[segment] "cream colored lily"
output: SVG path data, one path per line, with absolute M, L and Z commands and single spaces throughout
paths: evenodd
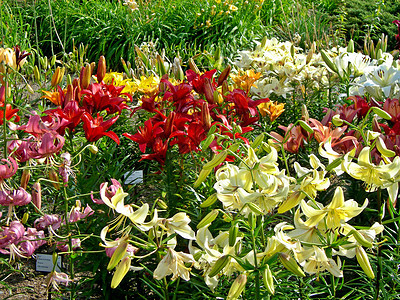
M 185 266 L 185 263 L 189 263 L 194 264 L 195 260 L 191 254 L 181 252 L 177 252 L 171 248 L 167 248 L 167 253 L 159 263 L 153 274 L 153 277 L 158 280 L 160 280 L 169 275 L 173 274 L 171 280 L 174 280 L 180 277 L 186 281 L 190 280 L 190 272 L 191 268 Z
M 343 191 L 341 187 L 337 187 L 335 191 L 334 196 L 330 204 L 322 208 L 318 207 L 318 208 L 313 207 L 309 200 L 308 205 L 303 199 L 300 203 L 303 213 L 309 218 L 304 224 L 309 227 L 313 226 L 317 226 L 319 222 L 323 221 L 324 217 L 326 220 L 326 225 L 328 229 L 338 228 L 342 223 L 347 222 L 347 221 L 361 213 L 368 204 L 368 200 L 367 198 L 362 206 L 363 207 L 359 207 L 357 202 L 353 200 L 344 201 L 344 196 Z

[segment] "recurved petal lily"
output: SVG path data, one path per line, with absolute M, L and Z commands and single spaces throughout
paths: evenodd
M 0 170 L 0 183 L 5 179 L 9 178 L 13 176 L 14 176 L 17 171 L 18 167 L 17 163 L 14 158 L 10 157 L 7 159 L 1 159 Z
M 365 200 L 363 206 L 359 207 L 357 202 L 353 200 L 344 201 L 344 196 L 343 191 L 341 187 L 337 187 L 335 191 L 334 196 L 330 204 L 322 208 L 315 208 L 308 204 L 303 200 L 301 202 L 301 206 L 303 213 L 309 218 L 304 224 L 309 227 L 313 226 L 317 226 L 322 219 L 326 217 L 326 225 L 328 229 L 336 228 L 340 226 L 343 222 L 347 222 L 347 221 L 361 213 L 368 204 L 368 199 Z
M 352 177 L 356 179 L 364 181 L 366 184 L 366 190 L 372 192 L 370 191 L 375 191 L 377 187 L 383 187 L 385 188 L 392 185 L 393 183 L 392 179 L 398 174 L 400 165 L 400 158 L 396 157 L 392 162 L 388 164 L 384 164 L 383 161 L 378 166 L 372 163 L 370 157 L 370 147 L 364 147 L 361 151 L 358 157 L 358 163 L 344 161 L 342 165 L 346 172 Z
M 168 275 L 173 274 L 171 280 L 174 280 L 180 277 L 186 281 L 190 280 L 190 272 L 191 268 L 185 266 L 185 263 L 190 263 L 194 264 L 195 260 L 191 254 L 181 252 L 177 252 L 171 248 L 167 248 L 167 253 L 159 263 L 153 274 L 153 276 L 156 280 L 160 280 Z
M 326 270 L 336 277 L 343 277 L 343 273 L 340 269 L 341 263 L 337 264 L 333 259 L 327 257 L 325 253 L 324 249 L 317 247 L 314 244 L 312 249 L 313 255 L 308 258 L 304 265 L 304 271 L 310 274 L 317 274 L 321 272 Z M 337 261 L 340 262 L 340 260 Z
M 195 240 L 195 234 L 194 232 L 188 224 L 191 222 L 190 218 L 186 215 L 187 214 L 182 212 L 176 214 L 171 218 L 165 220 L 164 225 L 170 235 L 171 234 L 176 233 L 186 239 L 193 240 Z
M 115 193 L 111 198 L 107 197 L 106 194 L 108 184 L 107 182 L 101 187 L 100 191 L 100 195 L 103 202 L 108 206 L 113 209 L 116 209 L 117 204 L 120 202 L 122 202 L 122 207 L 123 205 L 123 201 L 126 196 L 128 196 L 128 193 L 125 193 L 122 188 L 123 187 L 119 187 Z

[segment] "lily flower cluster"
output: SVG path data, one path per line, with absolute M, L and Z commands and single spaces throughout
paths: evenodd
M 134 134 L 125 132 L 124 136 L 139 144 L 139 148 L 143 152 L 142 159 L 157 160 L 161 165 L 165 163 L 167 152 L 173 145 L 178 145 L 180 155 L 199 151 L 201 142 L 207 139 L 212 127 L 213 134 L 233 139 L 242 139 L 248 142 L 241 134 L 253 130 L 252 126 L 259 118 L 258 105 L 269 101 L 269 99 L 252 100 L 244 90 L 238 89 L 228 90 L 226 79 L 230 71 L 229 66 L 217 78 L 213 77 L 217 70 L 211 70 L 201 75 L 189 69 L 186 73 L 188 82 L 174 84 L 164 76 L 160 81 L 159 91 L 151 97 L 142 96 L 141 105 L 133 110 L 134 113 L 141 109 L 151 113 L 152 117 L 146 120 L 143 127 L 139 127 L 138 132 Z M 208 143 L 214 152 L 222 148 L 217 142 L 217 136 Z M 219 90 L 223 90 L 222 95 Z M 151 153 L 146 153 L 149 149 Z
M 109 187 L 107 182 L 101 185 L 100 193 L 101 199 L 95 200 L 108 206 L 113 212 L 117 214 L 117 218 L 109 225 L 103 228 L 101 234 L 102 246 L 106 248 L 107 255 L 111 257 L 107 269 L 112 270 L 116 267 L 111 284 L 111 288 L 116 288 L 129 270 L 139 271 L 143 268 L 138 266 L 134 267 L 130 266 L 133 260 L 139 264 L 142 259 L 153 255 L 162 256 L 152 276 L 158 280 L 172 274 L 172 280 L 179 277 L 187 281 L 190 277 L 191 266 L 195 262 L 192 255 L 181 251 L 175 250 L 178 246 L 177 240 L 178 236 L 187 240 L 195 240 L 195 234 L 189 225 L 191 220 L 186 213 L 181 212 L 176 214 L 170 218 L 165 218 L 159 217 L 159 212 L 156 208 L 151 212 L 147 203 L 140 206 L 125 203 L 128 194 L 124 192 L 122 187 L 118 181 L 112 180 L 113 184 Z M 121 226 L 124 226 L 118 233 L 121 235 L 111 241 L 105 236 L 113 230 Z M 150 220 L 146 221 L 147 217 L 153 214 Z M 142 234 L 146 239 L 139 235 Z

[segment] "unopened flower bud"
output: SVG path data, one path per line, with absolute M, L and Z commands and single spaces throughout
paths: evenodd
M 371 248 L 372 248 L 373 244 L 364 237 L 360 232 L 356 230 L 352 230 L 352 232 L 351 232 L 353 236 L 356 240 L 358 244 L 364 247 Z
M 40 210 L 41 208 L 41 186 L 39 181 L 37 182 L 35 182 L 32 187 L 31 198 L 32 196 L 32 203 L 36 206 L 37 210 Z
M 263 142 L 264 138 L 264 133 L 262 133 L 258 135 L 251 144 L 251 148 L 255 149 Z
M 229 64 L 222 72 L 218 78 L 218 86 L 221 86 L 223 83 L 228 77 L 231 70 L 231 66 Z
M 198 68 L 196 64 L 192 58 L 191 57 L 188 61 L 190 69 L 196 73 L 196 74 L 200 74 L 200 70 Z
M 26 224 L 26 222 L 27 222 L 29 217 L 29 213 L 27 212 L 25 212 L 21 221 L 22 224 Z
M 24 169 L 22 173 L 20 186 L 24 188 L 25 190 L 27 187 L 27 185 L 30 179 L 30 170 L 28 169 Z
M 251 229 L 254 230 L 256 227 L 256 215 L 252 212 L 250 212 L 248 216 L 248 223 Z
M 37 83 L 40 83 L 40 79 L 41 79 L 39 70 L 37 66 L 38 65 L 35 65 L 33 71 L 34 69 L 34 77 Z
M 209 277 L 213 277 L 219 273 L 228 263 L 230 261 L 230 257 L 229 255 L 225 255 L 221 257 L 215 262 L 215 263 L 210 272 L 208 275 Z
M 375 276 L 369 261 L 367 254 L 363 248 L 359 246 L 359 247 L 356 248 L 356 257 L 358 262 L 367 276 L 372 279 L 374 279 Z
M 98 147 L 94 145 L 92 145 L 92 144 L 88 146 L 89 151 L 93 154 L 97 154 L 98 152 Z
M 58 175 L 54 169 L 50 169 L 49 172 L 49 178 L 52 182 L 52 184 L 56 190 L 59 190 L 60 186 L 59 185 L 59 179 Z
M 219 213 L 219 212 L 216 208 L 209 213 L 198 223 L 197 228 L 198 229 L 202 228 L 211 223 L 215 220 Z
M 280 261 L 286 269 L 290 271 L 294 274 L 301 277 L 305 277 L 305 275 L 303 271 L 297 263 L 296 260 L 289 255 L 285 253 L 281 252 L 278 257 Z
M 300 120 L 298 121 L 300 126 L 306 131 L 311 134 L 315 133 L 314 132 L 312 128 L 311 128 L 309 124 L 302 120 Z
M 229 234 L 229 246 L 232 247 L 235 245 L 238 234 L 238 231 L 239 227 L 237 223 L 235 225 L 230 227 Z
M 341 119 L 339 114 L 337 114 L 332 117 L 332 121 L 333 125 L 338 126 L 344 125 L 343 124 L 343 120 Z
M 201 119 L 202 123 L 206 130 L 208 130 L 211 126 L 211 118 L 209 110 L 208 104 L 209 103 L 205 102 L 202 104 Z
M 119 244 L 112 256 L 107 267 L 108 272 L 109 271 L 111 270 L 118 264 L 125 254 L 128 247 L 128 242 L 127 242 L 129 237 L 127 236 L 125 236 L 119 240 Z
M 82 68 L 80 78 L 80 85 L 82 89 L 87 89 L 90 83 L 91 75 L 92 77 L 92 71 L 91 66 L 92 65 L 88 64 L 86 66 Z
M 125 276 L 129 270 L 131 265 L 131 259 L 130 257 L 127 257 L 123 258 L 117 267 L 112 279 L 111 284 L 111 288 L 116 288 Z
M 239 298 L 245 287 L 247 282 L 247 276 L 244 274 L 240 274 L 235 280 L 232 285 L 229 291 L 227 298 L 227 300 L 234 300 Z
M 63 78 L 65 70 L 65 68 L 57 67 L 52 77 L 51 82 L 51 86 L 53 87 L 57 87 L 55 86 L 59 85 Z
M 106 60 L 104 56 L 100 56 L 97 69 L 97 80 L 99 83 L 102 82 L 103 79 L 106 73 Z
M 373 108 L 372 106 L 372 111 L 377 115 L 382 118 L 386 120 L 391 120 L 392 118 L 392 116 L 388 113 L 380 108 L 374 106 Z
M 266 265 L 266 267 L 264 271 L 263 272 L 263 281 L 264 285 L 270 294 L 274 294 L 275 290 L 274 288 L 273 275 L 269 267 L 269 265 Z
M 56 55 L 53 55 L 50 61 L 50 65 L 51 67 L 54 66 L 54 65 L 56 61 Z
M 200 173 L 196 181 L 194 182 L 193 186 L 196 188 L 204 181 L 211 172 L 212 170 L 212 168 L 206 169 L 203 168 Z
M 211 195 L 205 200 L 205 201 L 200 204 L 201 209 L 202 208 L 205 208 L 210 206 L 214 204 L 217 201 L 218 197 L 217 199 L 217 194 L 215 193 Z

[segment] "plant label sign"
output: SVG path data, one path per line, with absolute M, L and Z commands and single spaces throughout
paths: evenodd
M 131 185 L 141 183 L 143 183 L 143 170 L 135 170 L 134 172 L 130 171 L 124 174 L 125 181 L 123 182 L 127 185 Z
M 36 271 L 43 272 L 52 272 L 54 264 L 53 263 L 53 256 L 50 254 L 36 254 Z M 55 271 L 60 272 L 61 262 L 61 258 L 59 255 L 57 258 L 57 264 L 55 268 Z

